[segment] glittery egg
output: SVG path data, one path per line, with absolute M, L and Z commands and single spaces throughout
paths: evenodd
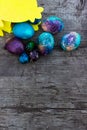
M 60 44 L 60 46 L 61 46 L 63 50 L 67 51 L 71 51 L 77 49 L 79 46 L 81 42 L 81 38 L 80 34 L 79 34 L 75 32 L 71 32 L 68 34 L 64 35 Z
M 28 53 L 34 49 L 35 45 L 36 44 L 32 41 L 27 43 L 25 48 L 26 52 L 27 53 Z
M 29 61 L 29 57 L 25 52 L 21 54 L 19 58 L 19 62 L 23 64 L 26 63 L 30 62 Z
M 33 28 L 29 23 L 25 22 L 21 23 L 18 23 L 14 25 L 13 30 L 13 34 L 17 37 L 23 39 L 27 39 L 31 38 L 34 34 L 35 33 Z
M 43 20 L 42 25 L 41 25 L 43 30 L 47 32 L 49 32 L 53 34 L 55 34 L 59 32 L 61 32 L 64 27 L 64 23 L 63 23 L 62 19 L 58 18 L 60 17 L 53 16 L 48 17 L 46 20 Z
M 39 53 L 35 50 L 33 51 L 31 51 L 29 56 L 30 56 L 31 61 L 35 61 L 39 59 Z
M 40 52 L 42 55 L 46 55 L 52 51 L 54 47 L 54 37 L 52 36 L 53 35 L 47 32 L 45 32 L 41 34 L 38 39 L 38 48 Z
M 6 49 L 11 53 L 16 54 L 20 54 L 24 52 L 24 47 L 21 41 L 17 38 L 13 38 L 9 40 L 8 40 L 5 45 L 5 49 Z

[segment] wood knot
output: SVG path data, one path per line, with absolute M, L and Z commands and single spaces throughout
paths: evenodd
M 83 10 L 86 2 L 86 0 L 79 0 L 79 2 L 77 8 L 79 10 Z

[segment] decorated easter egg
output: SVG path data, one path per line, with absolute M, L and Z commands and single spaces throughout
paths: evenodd
M 63 50 L 67 51 L 71 51 L 77 49 L 79 46 L 81 42 L 81 38 L 80 34 L 79 34 L 75 32 L 71 32 L 71 33 L 64 35 L 60 44 L 60 46 L 61 46 Z
M 49 32 L 53 34 L 55 34 L 59 32 L 61 32 L 64 27 L 64 23 L 63 23 L 62 19 L 59 18 L 55 16 L 51 16 L 49 17 L 45 20 L 43 20 L 42 25 L 41 25 L 43 30 L 47 32 Z
M 29 56 L 30 56 L 31 61 L 35 61 L 39 59 L 39 53 L 35 50 L 33 51 L 31 51 Z
M 34 30 L 32 26 L 28 23 L 26 22 L 22 22 L 24 23 L 18 23 L 14 25 L 13 30 L 13 34 L 17 37 L 23 39 L 27 39 L 31 38 L 34 34 Z
M 27 53 L 28 53 L 34 49 L 35 47 L 35 43 L 32 41 L 31 41 L 27 43 L 25 48 L 26 52 Z
M 54 37 L 52 36 L 53 35 L 47 32 L 45 32 L 41 34 L 38 39 L 38 48 L 41 54 L 44 55 L 48 54 L 49 53 L 53 50 L 54 46 Z
M 25 52 L 21 54 L 19 58 L 19 62 L 23 64 L 26 63 L 30 62 L 29 61 L 29 57 Z
M 9 40 L 8 40 L 6 44 L 5 45 L 5 49 L 6 49 L 11 53 L 16 54 L 20 54 L 24 52 L 24 47 L 21 41 L 17 38 L 13 38 Z

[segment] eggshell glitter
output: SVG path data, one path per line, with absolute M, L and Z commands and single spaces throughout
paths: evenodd
M 38 39 L 38 48 L 40 52 L 42 55 L 46 55 L 52 51 L 54 47 L 54 36 L 53 38 L 52 34 L 45 32 L 41 34 Z
M 15 38 L 11 38 L 13 39 L 8 40 L 6 44 L 5 45 L 5 49 L 6 49 L 11 53 L 16 54 L 20 54 L 24 52 L 24 47 L 22 43 L 19 39 Z
M 77 49 L 79 46 L 81 42 L 81 38 L 80 34 L 79 34 L 75 32 L 71 32 L 68 34 L 64 35 L 60 44 L 60 46 L 61 46 L 63 50 L 67 51 L 71 51 Z
M 13 34 L 17 37 L 23 39 L 27 39 L 31 38 L 34 34 L 35 33 L 33 27 L 29 24 L 26 22 L 22 22 L 24 23 L 19 23 L 14 25 L 13 30 Z
M 29 55 L 30 51 L 32 51 L 35 47 L 35 43 L 32 41 L 31 41 L 27 43 L 25 47 L 26 54 L 27 52 Z
M 29 56 L 30 56 L 31 61 L 37 61 L 39 58 L 39 53 L 35 50 L 33 51 L 31 51 Z
M 47 32 L 49 32 L 53 34 L 55 34 L 59 32 L 61 32 L 64 27 L 64 23 L 63 23 L 62 19 L 59 18 L 55 16 L 51 16 L 49 17 L 45 20 L 43 20 L 42 25 L 41 25 L 43 30 Z
M 25 64 L 23 63 L 28 63 L 29 61 L 29 57 L 24 51 L 24 53 L 20 55 L 19 60 L 20 63 Z

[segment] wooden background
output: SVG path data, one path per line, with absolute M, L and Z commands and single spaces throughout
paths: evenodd
M 87 130 L 87 1 L 85 0 L 39 0 L 39 4 L 45 8 L 44 12 L 43 17 L 44 18 L 50 15 L 56 15 L 60 17 L 64 20 L 65 24 L 65 28 L 63 32 L 55 36 L 56 46 L 53 52 L 49 55 L 45 57 L 41 57 L 37 62 L 24 65 L 22 65 L 18 62 L 17 57 L 10 54 L 5 50 L 3 48 L 5 41 L 10 35 L 7 34 L 4 38 L 0 38 L 0 130 Z M 82 35 L 82 43 L 78 50 L 71 52 L 65 52 L 60 49 L 57 44 L 58 44 L 63 34 L 71 31 L 76 31 Z M 38 32 L 34 39 L 35 41 L 36 37 L 42 32 Z

